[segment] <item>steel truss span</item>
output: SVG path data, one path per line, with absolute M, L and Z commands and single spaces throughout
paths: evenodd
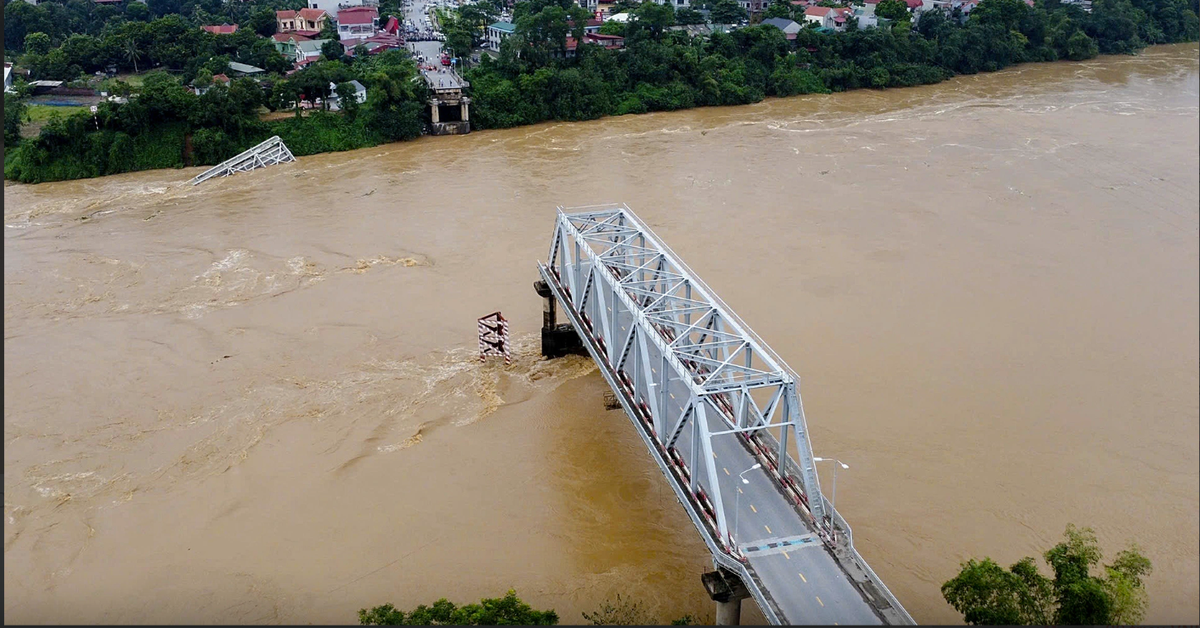
M 914 623 L 864 562 L 861 570 L 838 565 L 862 560 L 852 548 L 849 528 L 821 494 L 795 373 L 624 204 L 559 209 L 548 260 L 539 270 L 649 448 L 714 556 L 715 563 L 739 575 L 770 623 Z M 807 576 L 794 570 L 803 562 L 815 579 L 822 573 L 835 582 L 818 586 L 811 598 L 803 591 Z

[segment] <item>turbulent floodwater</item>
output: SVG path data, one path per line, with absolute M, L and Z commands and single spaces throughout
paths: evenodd
M 462 603 L 514 589 L 537 607 L 553 607 L 571 624 L 613 592 L 639 599 L 662 621 L 687 613 L 713 618 L 698 576 L 711 562 L 699 537 L 622 413 L 603 410 L 604 383 L 587 359 L 539 360 L 535 260 L 546 257 L 555 206 L 627 201 L 799 374 L 816 455 L 844 459 L 837 499 L 863 553 L 919 622 L 958 622 L 938 591 L 966 557 L 988 555 L 1007 564 L 1053 545 L 1068 522 L 1094 526 L 1108 555 L 1135 539 L 1153 561 L 1148 623 L 1197 623 L 1198 609 L 1198 326 L 1199 68 L 1197 45 L 1152 48 L 1139 56 L 1028 66 L 921 88 L 770 100 L 761 104 L 474 133 L 327 155 L 190 187 L 195 170 L 146 172 L 84 181 L 4 188 L 4 613 L 7 622 L 355 622 L 358 608 L 388 602 L 404 608 L 445 596 Z M 499 309 L 511 320 L 518 347 L 512 367 L 476 361 L 474 318 Z

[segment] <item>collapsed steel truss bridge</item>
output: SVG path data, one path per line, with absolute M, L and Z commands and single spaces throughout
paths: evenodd
M 624 204 L 573 208 L 570 214 L 559 208 L 548 262 L 537 264 L 550 298 L 557 301 L 639 432 L 713 554 L 715 564 L 741 583 L 771 623 L 914 623 L 909 615 L 854 549 L 850 528 L 821 493 L 795 373 Z

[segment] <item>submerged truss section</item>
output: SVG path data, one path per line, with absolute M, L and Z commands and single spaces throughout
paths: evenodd
M 237 173 L 277 164 L 295 161 L 295 157 L 278 136 L 273 137 L 202 173 L 191 180 L 193 186 L 215 177 L 222 177 Z
M 731 534 L 725 506 L 736 496 L 722 494 L 711 439 L 735 437 L 764 464 L 801 511 L 806 510 L 825 541 L 830 542 L 830 517 L 820 491 L 795 374 L 664 244 L 623 204 L 579 209 L 580 213 L 559 212 L 547 264 L 540 266 L 544 279 L 560 294 L 569 316 L 576 317 L 598 350 L 601 369 L 609 372 L 636 406 L 634 411 L 648 429 L 656 446 L 701 511 L 721 550 L 739 560 L 743 559 Z M 792 459 L 790 445 L 794 446 L 799 460 Z

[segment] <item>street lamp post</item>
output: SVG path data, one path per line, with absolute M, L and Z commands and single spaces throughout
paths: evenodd
M 735 550 L 738 543 L 738 526 L 740 511 L 740 495 L 742 492 L 739 486 L 737 488 L 737 492 L 735 496 L 735 521 L 734 538 Z M 742 484 L 749 484 L 749 481 L 743 477 L 745 473 L 761 468 L 761 463 L 757 463 L 739 474 L 739 479 Z
M 836 511 L 836 481 L 837 471 L 839 466 L 843 469 L 849 469 L 849 466 L 836 459 L 815 457 L 813 458 L 814 462 L 828 461 L 835 462 L 832 486 L 831 507 L 832 510 Z M 830 528 L 833 529 L 833 524 L 832 513 L 830 513 Z

